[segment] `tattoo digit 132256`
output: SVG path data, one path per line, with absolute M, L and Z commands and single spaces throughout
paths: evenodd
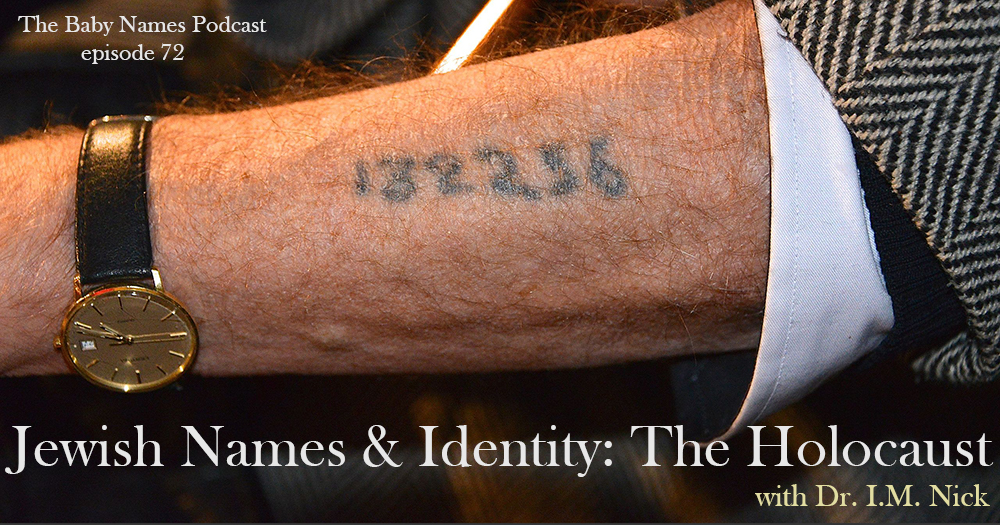
M 392 203 L 405 203 L 417 197 L 423 187 L 440 195 L 455 197 L 480 193 L 491 193 L 504 198 L 538 201 L 548 198 L 566 198 L 577 193 L 588 183 L 601 196 L 612 199 L 622 198 L 628 194 L 629 182 L 625 171 L 616 164 L 609 154 L 609 138 L 601 136 L 590 139 L 586 166 L 573 166 L 565 142 L 551 142 L 540 145 L 536 150 L 547 182 L 535 184 L 527 183 L 516 156 L 510 150 L 485 146 L 470 153 L 467 160 L 453 153 L 439 152 L 422 159 L 408 155 L 386 156 L 374 162 L 359 159 L 354 164 L 353 186 L 355 194 L 360 197 L 380 196 L 384 201 Z M 470 162 L 485 168 L 486 180 L 478 182 L 468 179 Z M 586 173 L 585 183 L 580 173 Z

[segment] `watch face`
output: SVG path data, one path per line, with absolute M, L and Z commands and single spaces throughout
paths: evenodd
M 91 382 L 117 391 L 132 392 L 152 390 L 173 382 L 190 366 L 195 356 L 198 343 L 194 322 L 184 308 L 174 299 L 165 293 L 138 286 L 118 286 L 99 290 L 86 295 L 74 304 L 64 320 L 61 341 L 62 350 L 69 364 Z

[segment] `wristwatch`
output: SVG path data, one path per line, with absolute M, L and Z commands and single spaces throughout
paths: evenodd
M 67 312 L 54 343 L 72 369 L 94 384 L 121 392 L 149 391 L 172 383 L 191 367 L 197 351 L 198 337 L 195 322 L 178 300 L 163 290 L 159 273 L 153 266 L 147 206 L 146 160 L 148 141 L 154 118 L 149 116 L 106 117 L 91 122 L 84 136 L 77 175 L 76 202 L 76 252 L 77 274 L 73 282 L 77 298 Z

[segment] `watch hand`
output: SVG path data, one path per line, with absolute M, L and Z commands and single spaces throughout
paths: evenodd
M 173 339 L 187 337 L 187 332 L 164 332 L 162 333 L 155 333 L 136 335 L 132 336 L 132 341 L 158 337 Z
M 110 343 L 111 346 L 123 345 L 128 344 L 139 344 L 146 343 L 165 342 L 176 341 L 179 337 L 173 337 L 169 338 L 149 339 L 134 339 L 130 342 L 126 340 L 121 340 L 117 342 Z
M 77 332 L 86 334 L 119 341 L 124 340 L 124 336 L 109 332 L 105 331 L 100 331 L 91 329 L 77 328 Z
M 121 332 L 118 331 L 108 326 L 104 323 L 100 323 L 100 327 L 109 332 L 116 335 L 121 338 L 126 338 L 127 336 Z

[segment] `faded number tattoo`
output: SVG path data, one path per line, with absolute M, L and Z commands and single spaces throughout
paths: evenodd
M 601 195 L 607 198 L 616 199 L 627 195 L 629 187 L 628 177 L 622 168 L 617 165 L 609 152 L 609 140 L 605 137 L 596 137 L 589 141 L 589 153 L 586 166 L 574 166 L 563 142 L 545 143 L 537 148 L 538 159 L 549 182 L 535 185 L 526 182 L 517 158 L 511 151 L 487 146 L 469 154 L 469 161 L 484 169 L 488 177 L 484 184 L 468 180 L 467 162 L 457 154 L 440 152 L 423 159 L 405 155 L 384 157 L 371 164 L 359 159 L 354 165 L 354 189 L 357 197 L 379 196 L 390 203 L 404 203 L 416 197 L 422 188 L 444 196 L 470 195 L 479 192 L 492 193 L 504 198 L 538 201 L 548 198 L 566 198 L 578 192 L 585 184 L 580 173 L 586 173 L 586 181 Z

